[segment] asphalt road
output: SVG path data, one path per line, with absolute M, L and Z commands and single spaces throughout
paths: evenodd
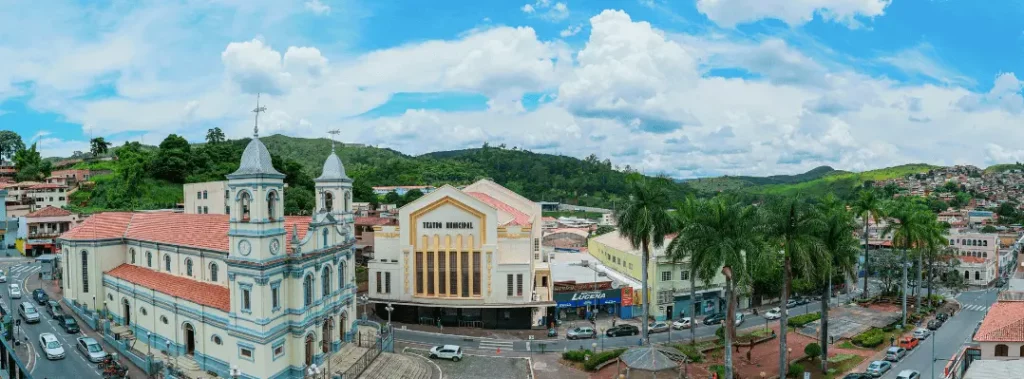
M 967 291 L 961 294 L 956 298 L 964 307 L 917 348 L 913 350 L 901 361 L 895 364 L 892 370 L 881 378 L 886 379 L 894 379 L 901 370 L 909 369 L 918 371 L 925 378 L 941 378 L 947 361 L 966 343 L 970 341 L 977 325 L 985 316 L 989 307 L 996 301 L 998 292 L 994 290 Z M 933 357 L 939 359 L 933 362 Z
M 23 321 L 20 327 L 15 327 L 17 336 L 22 343 L 22 347 L 17 348 L 21 353 L 27 344 L 30 353 L 28 359 L 23 361 L 33 378 L 49 379 L 74 377 L 79 378 L 98 378 L 102 376 L 95 363 L 89 363 L 75 347 L 77 337 L 84 337 L 85 333 L 67 334 L 49 315 L 43 308 L 36 306 L 40 313 L 40 323 L 28 324 Z M 11 309 L 16 320 L 20 318 L 17 313 L 18 305 L 23 301 L 34 302 L 31 297 L 31 291 L 37 287 L 28 288 L 25 284 L 33 284 L 27 280 L 30 276 L 37 274 L 39 268 L 38 263 L 31 263 L 25 262 L 4 262 L 2 265 L 8 277 L 7 283 L 0 284 L 0 301 L 4 301 L 4 307 Z M 65 358 L 51 361 L 46 359 L 45 355 L 40 350 L 38 338 L 41 333 L 53 333 L 61 343 L 65 351 Z M 23 290 L 23 297 L 19 299 L 10 299 L 8 288 L 11 283 L 19 283 Z

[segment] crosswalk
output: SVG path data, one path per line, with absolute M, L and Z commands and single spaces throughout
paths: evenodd
M 502 349 L 508 351 L 513 351 L 513 341 L 490 339 L 481 339 L 479 342 L 479 350 L 491 350 L 496 351 Z
M 962 310 L 966 310 L 982 312 L 987 311 L 989 307 L 985 306 L 970 304 L 966 304 L 962 306 Z
M 37 271 L 41 268 L 37 265 L 20 265 L 9 268 L 9 273 L 29 273 Z

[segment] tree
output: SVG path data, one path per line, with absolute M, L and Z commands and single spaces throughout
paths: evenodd
M 760 220 L 754 206 L 745 206 L 724 196 L 720 196 L 703 203 L 685 232 L 689 237 L 694 261 L 702 263 L 695 269 L 699 279 L 706 283 L 712 282 L 719 268 L 725 277 L 726 283 L 725 287 L 727 307 L 725 325 L 725 379 L 733 379 L 733 341 L 735 334 L 736 284 L 749 282 L 748 257 L 756 260 L 779 258 L 776 249 L 768 249 L 762 254 L 763 241 L 757 232 Z
M 396 193 L 398 192 L 393 191 L 386 194 L 385 193 L 384 199 L 385 203 L 390 204 L 397 204 L 401 202 L 401 196 Z
M 402 198 L 402 205 L 410 203 L 423 196 L 423 192 L 418 189 L 412 189 L 407 192 Z
M 37 149 L 37 144 L 33 143 L 31 147 L 27 149 L 23 148 L 15 152 L 13 159 L 15 166 L 18 171 L 15 177 L 16 181 L 40 181 L 51 175 L 52 167 L 50 161 L 43 161 L 40 154 Z
M 90 150 L 93 156 L 96 156 L 107 153 L 110 143 L 106 141 L 103 137 L 96 137 L 90 140 L 91 149 Z
M 824 248 L 816 236 L 822 226 L 822 221 L 818 216 L 816 210 L 800 199 L 795 196 L 772 201 L 764 210 L 762 228 L 766 238 L 773 240 L 768 246 L 781 246 L 783 257 L 783 285 L 780 303 L 785 304 L 788 300 L 794 277 L 794 265 L 797 266 L 798 272 L 806 275 L 812 272 L 814 263 L 819 260 Z M 779 357 L 780 377 L 785 377 L 788 366 L 786 333 L 780 333 L 779 337 L 780 349 Z M 782 312 L 780 319 L 780 324 L 783 329 L 787 326 L 788 312 Z
M 862 190 L 852 205 L 853 213 L 860 218 L 863 224 L 863 238 L 864 260 L 863 265 L 864 269 L 863 288 L 863 297 L 868 298 L 868 277 L 870 272 L 867 268 L 870 266 L 868 253 L 870 220 L 874 220 L 877 224 L 884 215 L 885 206 L 882 200 L 875 191 L 869 189 L 867 190 Z
M 828 357 L 829 335 L 828 337 L 829 312 L 833 278 L 843 279 L 853 275 L 858 252 L 858 240 L 853 236 L 857 226 L 852 215 L 838 199 L 829 193 L 818 206 L 818 213 L 823 221 L 818 233 L 818 237 L 825 254 L 820 255 L 820 261 L 815 264 L 817 271 L 825 274 L 818 277 L 825 290 L 822 296 L 821 313 L 821 335 L 820 346 L 824 356 Z M 827 359 L 822 359 L 822 373 L 828 372 Z
M 152 171 L 155 177 L 169 181 L 173 183 L 184 183 L 190 172 L 191 147 L 187 140 L 175 134 L 171 134 L 161 142 L 153 164 Z
M 906 325 L 907 311 L 907 251 L 921 241 L 926 233 L 924 228 L 929 217 L 934 218 L 930 211 L 922 209 L 920 205 L 916 204 L 904 197 L 890 204 L 886 212 L 892 219 L 881 235 L 893 234 L 893 248 L 899 248 L 903 252 L 901 261 L 903 282 L 902 309 L 902 325 Z
M 688 261 L 688 267 L 690 286 L 690 300 L 691 308 L 689 314 L 692 322 L 697 314 L 696 289 L 697 269 L 706 265 L 706 254 L 696 254 L 690 249 L 697 237 L 692 234 L 695 228 L 689 227 L 696 222 L 697 215 L 705 206 L 705 202 L 690 196 L 685 201 L 677 203 L 673 214 L 674 228 L 677 235 L 669 244 L 666 249 L 666 255 L 674 262 Z M 690 326 L 691 344 L 696 344 L 695 327 Z
M 26 149 L 20 135 L 14 132 L 8 130 L 0 131 L 0 163 L 2 163 L 3 159 L 11 159 L 17 151 Z
M 314 208 L 315 197 L 314 192 L 310 189 L 302 187 L 298 187 L 288 186 L 284 192 L 284 213 L 287 215 L 306 215 L 310 214 Z
M 998 231 L 996 227 L 992 225 L 985 225 L 981 230 L 982 233 L 997 233 Z
M 823 355 L 823 346 L 813 342 L 806 345 L 804 349 L 804 354 L 813 359 Z M 828 359 L 823 359 L 823 365 Z M 828 353 L 824 353 L 826 357 Z
M 209 129 L 206 135 L 206 141 L 211 144 L 215 144 L 220 143 L 225 141 L 225 135 L 222 130 L 218 126 L 213 128 Z
M 627 178 L 629 189 L 629 198 L 615 214 L 620 235 L 628 240 L 633 248 L 641 249 L 641 269 L 642 275 L 641 282 L 643 316 L 642 321 L 642 333 L 646 344 L 650 344 L 648 329 L 650 298 L 648 288 L 648 267 L 651 248 L 659 248 L 664 244 L 665 236 L 673 230 L 673 221 L 667 212 L 670 205 L 670 194 L 663 182 L 638 175 L 631 175 Z
M 593 237 L 598 236 L 612 232 L 616 230 L 615 227 L 608 225 L 599 225 L 593 232 L 591 236 Z
M 922 219 L 921 234 L 918 241 L 916 251 L 916 255 L 918 259 L 916 269 L 917 277 L 915 290 L 916 302 L 916 309 L 920 310 L 921 302 L 921 298 L 920 293 L 923 282 L 922 276 L 924 271 L 929 271 L 928 300 L 930 304 L 932 268 L 936 254 L 948 246 L 948 241 L 946 237 L 947 228 L 943 226 L 932 213 L 924 209 L 918 212 L 925 212 L 920 216 Z M 927 269 L 924 264 L 927 259 L 928 263 Z

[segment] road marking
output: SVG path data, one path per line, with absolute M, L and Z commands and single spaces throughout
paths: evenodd
M 438 365 L 430 359 L 419 354 L 411 354 L 422 359 L 426 360 L 426 361 L 434 366 L 439 374 L 439 379 L 443 379 L 444 378 L 443 373 L 439 365 Z M 401 352 L 406 353 L 409 347 L 405 347 Z
M 484 350 L 496 350 L 505 349 L 510 351 L 513 350 L 514 342 L 510 341 L 490 339 L 481 339 L 479 342 L 479 349 Z

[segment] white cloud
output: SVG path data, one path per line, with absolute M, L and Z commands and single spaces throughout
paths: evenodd
M 318 15 L 322 15 L 329 14 L 331 10 L 331 7 L 323 3 L 319 0 L 309 0 L 304 3 L 305 8 L 313 13 Z
M 532 14 L 535 12 L 535 8 L 530 4 L 525 4 L 520 8 L 522 12 L 530 14 Z
M 969 85 L 974 84 L 973 80 L 940 63 L 938 60 L 936 50 L 929 44 L 923 43 L 914 47 L 902 50 L 892 55 L 881 57 L 879 61 L 893 66 L 911 75 L 917 75 L 935 80 L 945 84 L 958 84 Z
M 1024 161 L 1024 150 L 1018 149 L 1009 149 L 994 143 L 990 143 L 986 145 L 987 162 L 992 164 L 1016 162 Z
M 560 36 L 564 38 L 576 35 L 577 34 L 582 30 L 582 26 L 580 25 L 570 25 L 560 32 Z
M 1019 80 L 1013 73 L 1002 73 L 995 80 L 993 87 L 988 93 L 982 94 L 977 94 L 973 93 L 966 95 L 957 101 L 956 105 L 962 109 L 969 112 L 988 110 L 994 108 L 999 108 L 1005 111 L 1017 114 L 1024 110 L 1024 98 L 1021 94 L 1024 83 Z
M 50 131 L 42 130 L 40 130 L 28 140 L 31 142 L 35 142 L 41 138 L 48 136 L 52 134 Z
M 534 14 L 548 21 L 555 22 L 559 22 L 568 18 L 570 13 L 568 6 L 565 2 L 557 2 L 552 4 L 550 0 L 539 0 L 532 4 L 525 4 L 519 9 L 523 12 L 529 14 Z
M 810 21 L 817 15 L 823 20 L 839 22 L 852 27 L 860 26 L 856 17 L 864 17 L 871 18 L 883 15 L 886 7 L 891 4 L 891 0 L 735 0 L 697 0 L 697 9 L 711 20 L 724 27 L 733 27 L 739 24 L 757 21 L 763 19 L 778 19 L 792 26 L 802 25 Z

